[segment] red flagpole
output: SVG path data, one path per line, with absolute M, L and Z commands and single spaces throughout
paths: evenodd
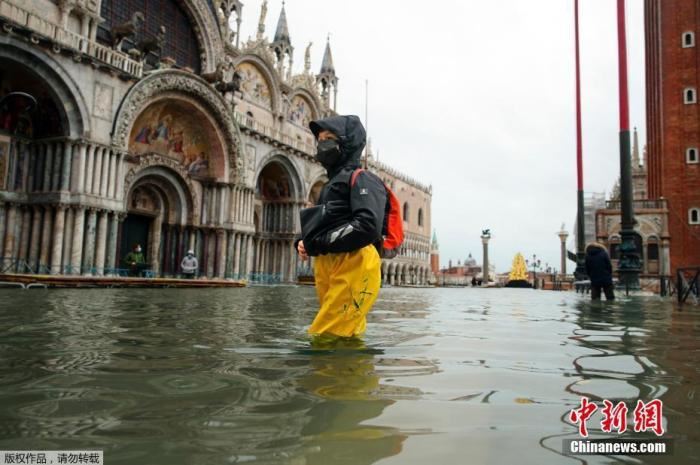
M 583 159 L 582 136 L 581 97 L 580 58 L 579 21 L 579 1 L 575 0 L 575 63 L 576 67 L 575 71 L 576 85 L 576 123 L 577 151 L 576 155 L 577 163 L 577 222 L 576 243 L 577 266 L 574 275 L 576 280 L 585 280 L 586 276 L 584 263 L 585 257 L 584 198 L 583 181 Z
M 577 187 L 579 191 L 583 191 L 583 160 L 582 137 L 581 97 L 580 61 L 579 17 L 579 1 L 575 0 L 575 42 L 576 50 L 575 54 L 576 68 L 576 120 L 577 142 Z

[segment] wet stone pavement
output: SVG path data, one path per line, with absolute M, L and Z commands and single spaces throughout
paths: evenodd
M 317 307 L 313 289 L 292 287 L 254 288 L 220 290 L 0 290 L 0 450 L 102 450 L 107 464 L 422 464 L 674 463 L 679 465 L 700 463 L 700 318 L 700 308 L 689 306 L 679 311 L 672 302 L 652 297 L 621 298 L 613 303 L 592 303 L 577 294 L 513 289 L 383 289 L 371 316 L 363 345 L 332 350 L 310 349 L 305 333 Z M 570 410 L 579 406 L 582 395 L 601 404 L 603 399 L 626 402 L 632 411 L 637 400 L 663 399 L 665 436 L 674 440 L 674 455 L 650 457 L 563 456 L 562 440 L 578 438 L 578 429 L 568 419 Z M 599 415 L 587 423 L 592 437 L 611 436 L 600 431 Z M 629 430 L 624 436 L 640 437 Z

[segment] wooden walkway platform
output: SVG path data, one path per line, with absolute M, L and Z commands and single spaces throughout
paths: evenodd
M 214 279 L 193 279 L 159 278 L 118 277 L 47 275 L 2 273 L 0 277 L 0 287 L 27 287 L 72 288 L 235 288 L 248 286 L 246 281 Z M 3 286 L 3 282 L 12 284 Z

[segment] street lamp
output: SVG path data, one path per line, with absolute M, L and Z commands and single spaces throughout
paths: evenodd
M 536 257 L 536 254 L 533 254 L 532 259 L 532 261 L 528 260 L 526 260 L 526 265 L 527 265 L 532 268 L 531 269 L 533 273 L 533 289 L 537 289 L 537 278 L 536 274 L 537 270 L 541 267 L 541 260 Z

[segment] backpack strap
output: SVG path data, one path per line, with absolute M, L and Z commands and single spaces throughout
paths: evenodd
M 356 168 L 358 169 L 354 170 L 351 176 L 350 185 L 352 188 L 355 184 L 357 179 L 357 176 L 365 169 L 361 168 Z

